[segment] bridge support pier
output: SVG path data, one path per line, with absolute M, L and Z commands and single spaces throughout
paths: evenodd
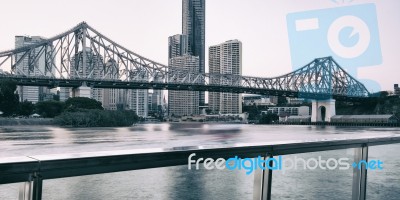
M 91 95 L 90 94 L 91 88 L 86 86 L 81 86 L 77 88 L 72 88 L 71 93 L 71 97 L 85 97 L 90 98 Z
M 311 121 L 314 122 L 331 122 L 331 117 L 336 115 L 335 100 L 333 99 L 328 99 L 326 100 L 313 100 L 312 103 L 312 110 Z

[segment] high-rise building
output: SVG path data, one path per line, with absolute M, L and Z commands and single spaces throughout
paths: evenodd
M 219 45 L 215 45 L 217 46 L 213 46 L 209 47 L 209 73 L 220 73 L 220 49 L 221 49 Z M 214 114 L 218 114 L 220 111 L 220 93 L 213 92 L 209 92 L 208 95 L 208 109 L 210 109 Z M 219 84 L 220 80 L 221 79 L 211 79 L 209 80 L 210 84 Z
M 93 52 L 91 48 L 87 47 L 84 52 L 85 54 L 86 52 L 86 65 L 84 68 L 83 63 L 83 51 L 79 51 L 77 55 L 72 57 L 71 59 L 70 74 L 70 78 L 81 77 L 102 78 L 104 73 L 103 68 L 103 61 L 102 56 Z M 98 101 L 102 103 L 103 103 L 103 89 L 99 88 L 90 88 L 90 92 L 89 96 L 86 96 L 86 92 L 81 91 L 80 95 L 78 96 L 85 97 L 89 97 Z M 70 97 L 74 97 L 73 93 Z
M 134 111 L 140 117 L 147 117 L 148 115 L 148 90 L 142 89 L 132 89 L 128 90 L 128 103 L 129 109 Z
M 148 101 L 148 107 L 149 113 L 152 112 L 153 112 L 153 104 L 152 106 L 153 102 L 153 92 L 149 92 L 148 95 L 149 96 Z
M 129 109 L 134 111 L 140 117 L 148 118 L 148 89 L 129 89 L 127 95 L 128 107 Z M 148 81 L 149 77 L 147 73 L 143 73 L 143 75 L 136 77 L 138 81 Z M 143 72 L 138 72 L 141 73 Z
M 168 52 L 168 58 L 170 59 L 175 57 L 184 55 L 188 53 L 188 37 L 187 35 L 177 34 L 176 35 L 170 36 L 168 39 L 168 43 L 169 47 Z
M 70 88 L 66 87 L 60 87 L 59 98 L 60 101 L 66 101 L 70 96 Z
M 102 105 L 103 103 L 103 108 L 107 110 L 123 110 L 127 108 L 127 101 L 126 96 L 127 90 L 123 89 L 107 88 L 103 90 L 103 98 Z M 119 76 L 119 67 L 118 63 L 113 59 L 111 59 L 106 62 L 105 68 L 104 75 L 105 73 L 105 78 L 109 79 L 118 80 Z
M 231 74 L 234 75 L 242 75 L 242 43 L 237 40 L 230 40 L 221 44 L 209 47 L 209 73 Z M 230 114 L 236 114 L 242 112 L 242 99 L 240 94 L 209 92 L 209 108 L 213 113 Z M 210 83 L 218 84 L 220 80 L 210 80 Z
M 160 96 L 160 94 L 157 90 L 153 90 L 153 93 L 149 93 L 149 111 L 154 112 L 152 113 L 157 113 L 162 112 L 162 96 Z
M 173 70 L 189 70 L 195 72 L 199 71 L 199 56 L 192 56 L 188 54 L 188 36 L 184 35 L 177 34 L 169 37 L 169 60 L 168 64 L 171 68 L 170 71 L 173 72 Z M 199 92 L 189 91 L 174 91 L 170 90 L 172 91 L 168 91 L 168 116 L 186 116 L 195 115 L 199 114 Z
M 22 61 L 17 64 L 15 73 L 18 75 L 33 76 L 49 76 L 54 73 L 54 68 L 52 68 L 53 71 L 48 71 L 48 68 L 46 68 L 45 53 L 41 53 L 38 57 L 29 56 L 21 57 L 25 55 L 22 53 L 18 53 L 20 54 L 16 54 L 16 60 L 22 58 Z M 17 90 L 21 101 L 25 101 L 26 100 L 35 103 L 39 101 L 46 100 L 50 94 L 50 89 L 46 87 L 30 86 L 18 86 Z M 46 39 L 39 36 L 34 36 L 30 37 L 26 36 L 15 36 L 15 48 L 19 48 L 41 42 Z M 39 53 L 42 49 L 39 47 L 35 49 L 34 48 L 33 53 Z M 47 53 L 51 53 L 51 48 L 49 48 Z
M 182 34 L 188 36 L 188 51 L 190 55 L 197 56 L 199 57 L 199 69 L 198 67 L 200 73 L 205 73 L 205 0 L 182 0 Z M 205 103 L 205 94 L 203 91 L 199 93 L 199 102 L 202 107 Z
M 102 105 L 105 109 L 114 110 L 120 110 L 129 109 L 134 111 L 138 116 L 143 117 L 147 117 L 148 113 L 148 89 L 144 90 L 132 89 L 128 90 L 118 89 L 111 89 L 90 88 L 90 92 L 89 97 L 98 101 L 102 103 Z M 111 59 L 107 61 L 103 67 L 104 62 L 102 56 L 94 53 L 90 48 L 86 48 L 87 67 L 82 69 L 82 52 L 79 52 L 78 57 L 74 56 L 71 61 L 71 65 L 70 74 L 71 77 L 87 77 L 96 78 L 119 79 L 119 66 L 116 60 Z M 147 80 L 148 77 L 143 77 L 143 80 Z M 69 95 L 72 97 L 74 95 Z M 78 62 L 78 64 L 74 63 Z
M 188 35 L 177 34 L 176 35 L 170 36 L 168 39 L 168 65 L 172 67 L 170 62 L 172 58 L 173 58 L 181 56 L 188 54 L 188 47 L 189 49 L 188 42 Z M 175 102 L 174 98 L 176 97 L 173 95 L 184 95 L 184 93 L 181 93 L 173 91 L 168 91 L 168 99 L 172 101 L 173 102 Z M 160 101 L 159 101 L 162 105 L 162 93 L 157 94 L 158 97 L 159 95 Z
M 176 117 L 196 115 L 200 114 L 199 113 L 199 91 L 174 91 L 170 90 L 172 91 L 168 91 L 168 115 Z M 168 70 L 175 70 L 173 69 L 179 70 L 181 69 L 196 72 L 198 71 L 199 61 L 199 57 L 189 55 L 185 55 L 176 57 L 170 59 L 169 65 L 175 67 Z

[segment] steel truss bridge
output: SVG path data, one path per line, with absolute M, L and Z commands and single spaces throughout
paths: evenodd
M 202 73 L 191 70 L 183 70 L 178 67 L 164 65 L 144 57 L 125 48 L 102 34 L 84 22 L 69 30 L 52 38 L 42 40 L 36 43 L 11 50 L 0 52 L 0 79 L 11 79 L 17 81 L 18 85 L 28 86 L 71 87 L 75 88 L 84 85 L 96 88 L 145 89 L 182 90 L 239 93 L 247 93 L 316 99 L 321 98 L 359 98 L 368 97 L 369 93 L 365 86 L 350 75 L 331 57 L 318 58 L 298 70 L 281 76 L 270 78 L 243 76 L 228 74 Z

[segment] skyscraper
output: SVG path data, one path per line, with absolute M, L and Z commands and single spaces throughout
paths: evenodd
M 62 101 L 66 101 L 69 97 L 70 99 L 70 88 L 66 87 L 60 87 L 59 98 L 60 96 L 59 100 Z
M 172 91 L 168 91 L 168 112 L 169 116 L 173 116 L 178 117 L 184 116 L 199 115 L 199 91 L 174 91 L 170 90 Z M 179 56 L 170 59 L 169 64 L 176 69 L 180 70 L 180 69 L 192 71 L 198 71 L 199 57 L 195 56 L 187 55 Z M 168 70 L 174 70 L 173 68 Z
M 205 73 L 205 0 L 182 0 L 182 34 L 188 36 L 188 51 L 190 55 L 197 56 L 199 57 L 199 73 Z M 199 101 L 200 105 L 204 105 L 205 101 L 205 93 L 200 91 Z
M 170 71 L 183 69 L 195 72 L 199 71 L 199 56 L 193 56 L 188 54 L 188 36 L 177 34 L 179 35 L 169 36 L 169 60 L 168 64 L 171 68 L 169 69 Z M 168 91 L 168 116 L 186 116 L 195 115 L 199 114 L 199 92 L 189 91 L 174 91 L 170 90 L 172 91 Z
M 103 89 L 103 98 L 102 105 L 103 103 L 103 108 L 107 110 L 124 110 L 127 106 L 126 96 L 127 90 L 125 89 L 105 88 L 107 89 Z M 120 71 L 118 63 L 113 59 L 109 59 L 105 65 L 104 72 L 106 78 L 109 79 L 118 80 Z
M 209 72 L 212 73 L 220 73 L 220 49 L 221 49 L 219 45 L 215 45 L 217 46 L 213 46 L 209 47 L 209 59 L 208 57 L 209 63 Z M 209 92 L 208 99 L 208 107 L 214 114 L 218 114 L 220 111 L 220 97 L 219 93 L 213 92 Z M 210 79 L 210 84 L 219 84 L 220 80 L 221 79 Z
M 104 73 L 103 68 L 103 59 L 101 55 L 95 53 L 91 48 L 87 47 L 84 51 L 81 51 L 76 55 L 71 58 L 70 74 L 70 78 L 79 77 L 87 77 L 89 76 L 93 78 L 100 78 L 102 77 Z M 90 88 L 90 92 L 89 96 L 85 94 L 79 94 L 79 96 L 83 97 L 89 97 L 98 101 L 103 103 L 103 89 L 99 88 Z M 83 53 L 86 53 L 87 63 L 86 61 L 86 66 L 83 66 Z M 75 96 L 71 95 L 69 96 L 73 97 Z
M 16 66 L 16 74 L 20 75 L 31 76 L 50 76 L 55 71 L 48 71 L 46 67 L 45 54 L 44 52 L 37 57 L 25 56 Z M 26 100 L 31 102 L 36 103 L 41 100 L 44 100 L 45 95 L 50 93 L 50 89 L 46 87 L 30 86 L 18 86 L 18 92 L 21 102 Z M 46 39 L 39 36 L 34 36 L 30 37 L 26 36 L 15 36 L 15 48 L 19 48 L 41 42 Z M 19 54 L 16 54 L 16 60 L 23 56 L 23 52 Z M 37 52 L 41 51 L 40 47 L 33 50 L 33 51 Z M 47 49 L 48 53 L 50 53 L 52 49 Z M 54 68 L 51 69 L 54 70 Z
M 147 117 L 148 115 L 148 90 L 146 89 L 131 89 L 129 90 L 128 91 L 128 103 L 129 109 L 135 111 L 138 116 L 143 117 Z
M 229 74 L 238 75 L 242 75 L 242 43 L 237 40 L 230 40 L 221 44 L 209 47 L 209 72 L 212 73 Z M 209 107 L 213 113 L 232 114 L 242 113 L 242 100 L 241 95 L 237 94 L 229 93 L 225 93 L 209 92 Z M 219 83 L 220 80 L 210 80 L 211 83 Z
M 127 93 L 127 97 L 128 105 L 129 109 L 134 111 L 140 117 L 148 118 L 148 96 L 149 90 L 147 89 L 129 89 Z M 149 75 L 144 71 L 138 71 L 136 72 L 142 75 L 136 76 L 136 80 L 141 81 L 148 81 L 149 77 Z
M 160 92 L 159 94 L 156 90 L 153 90 L 153 93 L 149 94 L 149 112 L 150 110 L 154 113 L 158 113 L 162 112 L 162 96 L 160 96 Z
M 168 59 L 174 58 L 175 57 L 184 55 L 188 53 L 188 37 L 187 35 L 177 34 L 176 35 L 170 36 L 168 39 L 168 43 L 169 47 L 168 52 Z

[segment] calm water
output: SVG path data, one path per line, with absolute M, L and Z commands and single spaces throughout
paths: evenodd
M 118 150 L 173 147 L 226 144 L 270 142 L 275 141 L 293 141 L 332 138 L 349 138 L 357 136 L 376 136 L 396 134 L 400 134 L 400 128 L 359 128 L 300 126 L 277 126 L 202 124 L 191 124 L 145 124 L 127 128 L 97 128 L 69 129 L 54 127 L 33 126 L 9 127 L 0 127 L 0 158 L 18 156 Z M 161 168 L 59 179 L 44 180 L 44 192 L 43 199 L 252 199 L 253 187 L 253 175 L 246 175 L 245 171 L 213 170 L 188 170 L 187 165 Z M 273 180 L 273 198 L 278 199 L 351 199 L 352 169 L 350 170 L 306 170 L 274 171 Z M 384 163 L 384 169 L 380 171 L 368 171 L 368 199 L 400 199 L 400 191 L 400 145 L 371 147 L 369 151 L 370 159 L 381 159 Z M 327 158 L 347 157 L 352 161 L 354 154 L 354 149 L 341 150 L 292 155 L 286 157 L 316 158 L 320 156 Z M 0 199 L 17 199 L 19 184 L 0 185 Z

